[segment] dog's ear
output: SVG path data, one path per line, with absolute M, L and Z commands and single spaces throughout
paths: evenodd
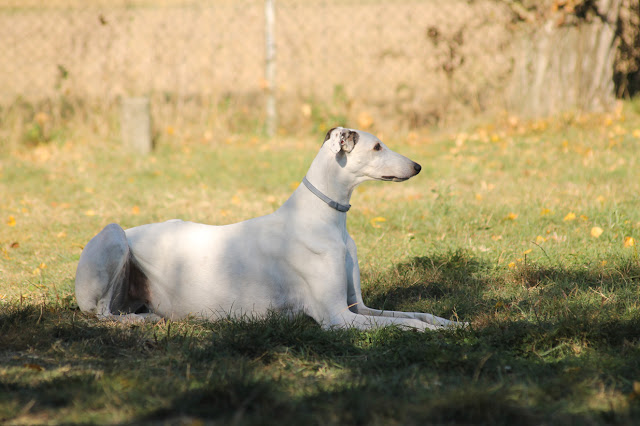
M 325 143 L 327 143 L 330 150 L 335 154 L 336 154 L 342 149 L 340 141 L 341 137 L 341 132 L 343 129 L 339 127 L 330 129 L 325 137 Z
M 343 151 L 350 153 L 354 148 L 358 141 L 359 137 L 358 133 L 354 131 L 347 130 L 343 130 L 341 137 L 341 146 Z
M 325 143 L 329 143 L 329 147 L 332 152 L 336 154 L 342 150 L 347 153 L 351 152 L 357 143 L 359 136 L 357 132 L 338 127 L 329 130 L 325 138 Z

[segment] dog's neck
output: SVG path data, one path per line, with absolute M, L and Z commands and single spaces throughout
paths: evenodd
M 341 152 L 337 154 L 332 153 L 325 145 L 320 151 L 312 163 L 306 175 L 309 182 L 322 193 L 327 197 L 343 205 L 348 206 L 354 189 L 357 184 L 353 178 L 343 168 L 344 164 L 340 164 L 341 156 L 347 155 Z

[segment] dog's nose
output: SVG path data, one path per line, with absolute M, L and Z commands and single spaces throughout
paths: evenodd
M 421 171 L 421 167 L 420 164 L 416 163 L 414 163 L 414 168 L 416 172 L 416 174 L 420 172 Z

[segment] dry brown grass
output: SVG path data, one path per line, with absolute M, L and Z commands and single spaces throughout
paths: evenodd
M 53 105 L 69 99 L 77 111 L 93 104 L 99 112 L 111 110 L 121 96 L 152 95 L 156 121 L 162 130 L 178 117 L 206 125 L 234 123 L 232 130 L 260 127 L 265 86 L 263 1 L 217 1 L 213 3 L 179 0 L 122 2 L 59 0 L 51 2 L 5 0 L 0 6 L 0 49 L 3 53 L 3 65 L 0 69 L 0 105 L 13 105 L 17 97 L 29 103 L 36 114 L 45 100 Z M 326 121 L 358 122 L 358 127 L 384 128 L 420 126 L 466 112 L 479 113 L 501 104 L 502 85 L 510 70 L 511 14 L 505 6 L 493 1 L 466 2 L 406 1 L 330 1 L 278 1 L 276 22 L 277 64 L 277 94 L 282 128 L 316 127 Z

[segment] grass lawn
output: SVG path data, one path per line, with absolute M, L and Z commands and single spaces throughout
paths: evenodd
M 75 268 L 84 244 L 105 225 L 114 221 L 126 227 L 175 218 L 214 224 L 230 223 L 274 211 L 298 185 L 325 135 L 297 137 L 282 135 L 271 142 L 252 135 L 210 140 L 177 128 L 159 136 L 159 146 L 150 158 L 128 154 L 113 140 L 97 140 L 85 132 L 67 132 L 52 142 L 0 155 L 0 421 L 12 424 L 54 423 L 285 424 L 577 424 L 637 424 L 640 420 L 640 262 L 637 251 L 640 237 L 640 102 L 628 102 L 616 113 L 525 122 L 512 118 L 450 133 L 439 131 L 380 136 L 389 146 L 422 164 L 423 173 L 404 183 L 366 183 L 355 191 L 347 225 L 359 248 L 365 303 L 376 308 L 422 311 L 470 322 L 469 330 L 418 333 L 390 328 L 372 331 L 323 330 L 309 318 L 285 319 L 275 314 L 264 320 L 224 320 L 213 323 L 190 321 L 127 325 L 100 322 L 78 311 L 73 292 Z

